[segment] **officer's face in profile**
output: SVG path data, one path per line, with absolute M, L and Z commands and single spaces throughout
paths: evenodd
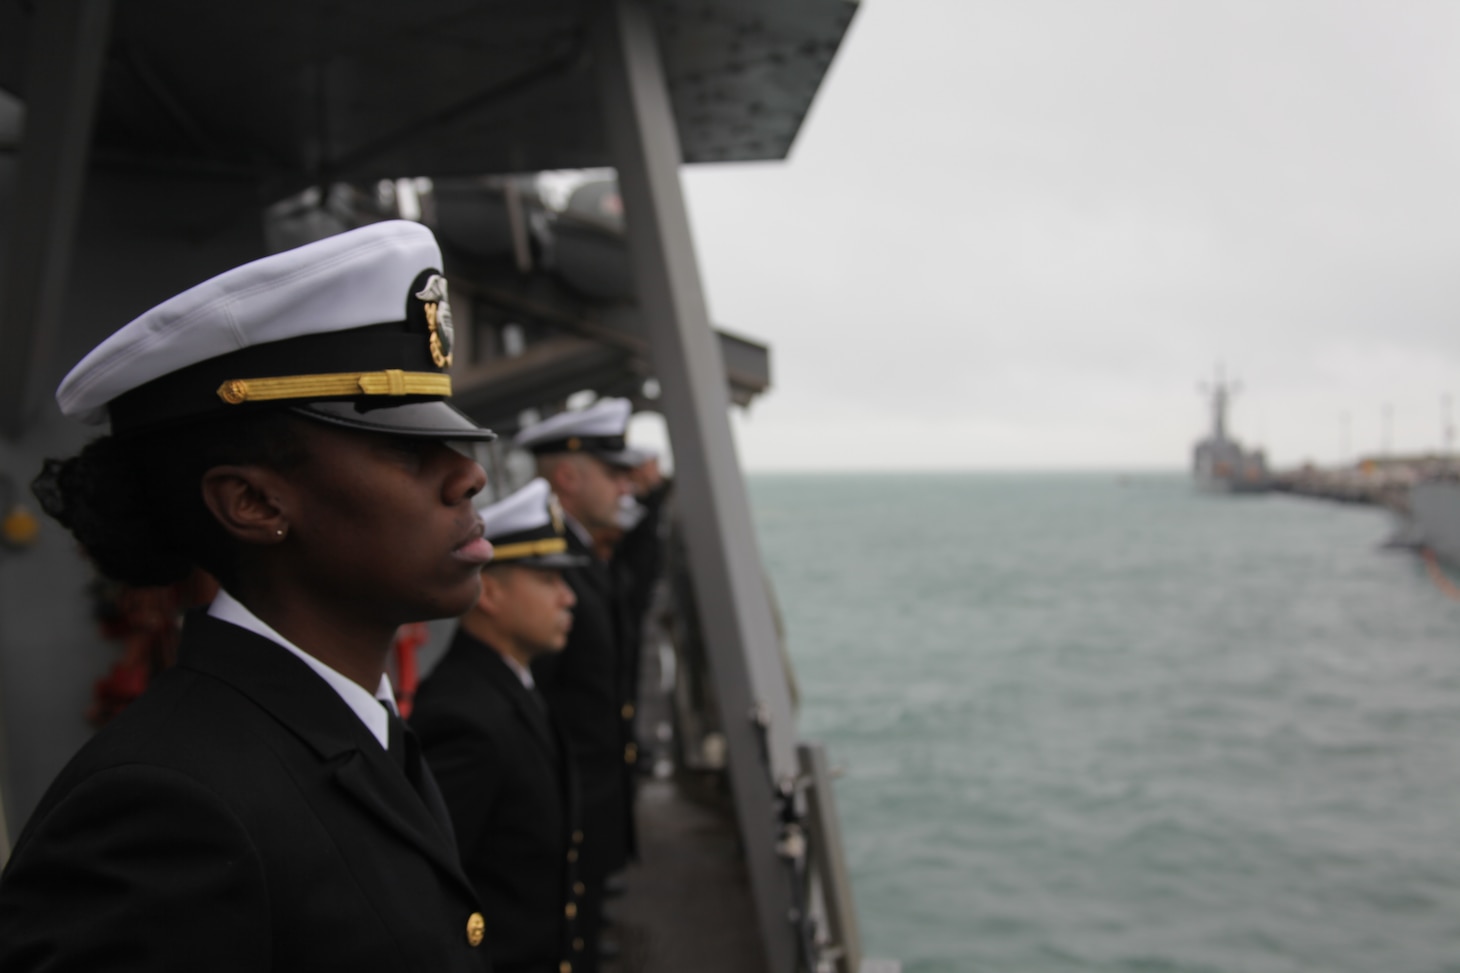
M 488 569 L 483 575 L 482 607 L 489 612 L 498 627 L 517 642 L 518 646 L 531 655 L 560 651 L 564 648 L 573 620 L 572 609 L 576 602 L 576 596 L 559 571 L 516 565 L 500 565 Z
M 469 499 L 486 485 L 481 466 L 441 442 L 340 429 L 317 423 L 300 422 L 307 460 L 277 478 L 274 497 L 287 528 L 286 539 L 277 546 L 276 568 L 287 577 L 278 579 L 319 602 L 387 624 L 459 615 L 476 601 L 484 551 L 480 543 L 480 522 Z
M 616 527 L 620 498 L 631 491 L 630 475 L 628 471 L 610 465 L 595 457 L 585 455 L 579 457 L 580 461 L 578 465 L 582 481 L 579 502 L 581 513 L 574 514 L 589 531 Z

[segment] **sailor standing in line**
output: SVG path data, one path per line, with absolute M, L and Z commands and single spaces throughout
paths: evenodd
M 587 565 L 563 572 L 577 599 L 574 624 L 563 653 L 537 659 L 532 672 L 569 742 L 582 784 L 584 831 L 582 873 L 587 889 L 582 918 L 583 936 L 596 945 L 601 921 L 605 878 L 623 869 L 634 850 L 633 779 L 638 752 L 633 733 L 635 679 L 627 676 L 627 661 L 636 648 L 629 643 L 627 610 L 608 565 L 594 556 L 592 530 L 615 526 L 621 497 L 630 492 L 629 470 L 643 458 L 626 446 L 625 435 L 631 410 L 628 400 L 610 397 L 583 410 L 562 413 L 521 431 L 515 444 L 536 455 L 539 475 L 546 479 L 565 510 L 569 552 L 590 558 Z M 590 950 L 590 961 L 597 963 L 596 951 Z
M 620 653 L 621 682 L 627 694 L 621 709 L 638 717 L 641 660 L 648 613 L 662 567 L 663 545 L 661 529 L 666 501 L 671 485 L 659 472 L 657 453 L 649 449 L 636 447 L 629 450 L 629 460 L 638 462 L 630 471 L 631 493 L 620 498 L 615 527 L 592 529 L 596 556 L 607 564 L 622 619 L 625 650 Z M 611 898 L 625 890 L 624 876 L 609 876 L 605 888 L 607 897 Z M 653 767 L 648 752 L 640 751 L 635 765 L 641 774 L 649 773 Z
M 222 586 L 211 608 L 186 619 L 177 664 L 85 745 L 53 783 L 22 832 L 0 882 L 0 968 L 9 973 L 107 970 L 349 973 L 484 970 L 484 916 L 462 867 L 440 793 L 395 710 L 384 659 L 401 623 L 462 614 L 480 594 L 479 572 L 492 553 L 470 499 L 486 484 L 482 468 L 451 443 L 492 437 L 447 404 L 452 333 L 440 255 L 429 229 L 397 220 L 373 225 L 247 264 L 198 285 L 143 314 L 97 347 L 64 379 L 57 396 L 65 415 L 112 426 L 70 461 L 50 461 L 34 488 L 48 511 L 70 529 L 104 575 L 134 585 L 171 583 L 201 566 Z
M 582 837 L 576 768 L 528 668 L 535 657 L 562 652 L 573 624 L 575 597 L 561 571 L 586 566 L 587 558 L 569 553 L 562 515 L 544 480 L 535 479 L 520 491 L 480 511 L 487 538 L 495 547 L 494 561 L 483 571 L 482 595 L 466 614 L 445 657 L 419 688 L 411 719 L 453 819 L 466 872 L 482 898 L 492 961 L 496 973 L 571 973 L 584 967 L 585 939 L 578 932 L 577 917 L 585 887 L 577 875 Z
M 627 678 L 632 679 L 633 705 L 637 709 L 639 660 L 646 620 L 656 585 L 662 572 L 664 543 L 661 536 L 665 509 L 673 484 L 660 473 L 657 453 L 650 449 L 638 448 L 640 463 L 630 471 L 632 493 L 621 501 L 616 538 L 611 546 L 611 567 L 618 575 L 616 581 L 625 605 L 629 643 L 633 650 L 626 662 Z M 640 770 L 648 769 L 641 760 Z

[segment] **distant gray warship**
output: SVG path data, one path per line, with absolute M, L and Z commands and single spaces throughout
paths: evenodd
M 1225 380 L 1219 367 L 1215 380 L 1209 386 L 1203 385 L 1203 391 L 1210 389 L 1212 422 L 1211 433 L 1196 443 L 1193 450 L 1193 475 L 1198 488 L 1213 492 L 1239 493 L 1262 492 L 1271 488 L 1264 450 L 1247 450 L 1227 433 L 1227 410 L 1230 399 L 1238 389 L 1237 383 Z

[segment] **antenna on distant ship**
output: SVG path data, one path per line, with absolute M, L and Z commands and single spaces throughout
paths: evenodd
M 1193 472 L 1199 487 L 1206 490 L 1249 493 L 1262 492 L 1271 487 L 1263 448 L 1244 449 L 1240 442 L 1227 435 L 1227 412 L 1232 399 L 1241 389 L 1240 382 L 1227 378 L 1223 364 L 1218 362 L 1212 382 L 1199 382 L 1199 389 L 1210 399 L 1212 429 L 1210 435 L 1197 443 L 1193 451 Z
M 1222 442 L 1227 440 L 1227 411 L 1231 398 L 1241 390 L 1241 382 L 1225 380 L 1224 364 L 1218 362 L 1215 369 L 1215 380 L 1210 384 L 1203 382 L 1199 383 L 1199 390 L 1205 395 L 1210 395 L 1212 414 L 1212 431 L 1211 438 L 1213 442 Z

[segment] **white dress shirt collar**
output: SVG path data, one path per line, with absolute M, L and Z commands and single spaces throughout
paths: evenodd
M 587 548 L 589 552 L 593 552 L 595 548 L 593 537 L 587 529 L 571 515 L 564 511 L 563 518 L 568 528 L 572 530 L 578 538 Z
M 383 748 L 388 748 L 388 718 L 382 703 L 393 713 L 398 713 L 389 676 L 384 673 L 373 696 L 364 688 L 288 641 L 222 588 L 207 611 L 210 616 L 248 630 L 281 646 L 303 661 L 329 685 L 362 721 Z
M 530 669 L 520 664 L 517 660 L 503 652 L 498 653 L 500 657 L 513 672 L 525 688 L 530 691 L 535 688 L 535 681 L 531 673 Z

